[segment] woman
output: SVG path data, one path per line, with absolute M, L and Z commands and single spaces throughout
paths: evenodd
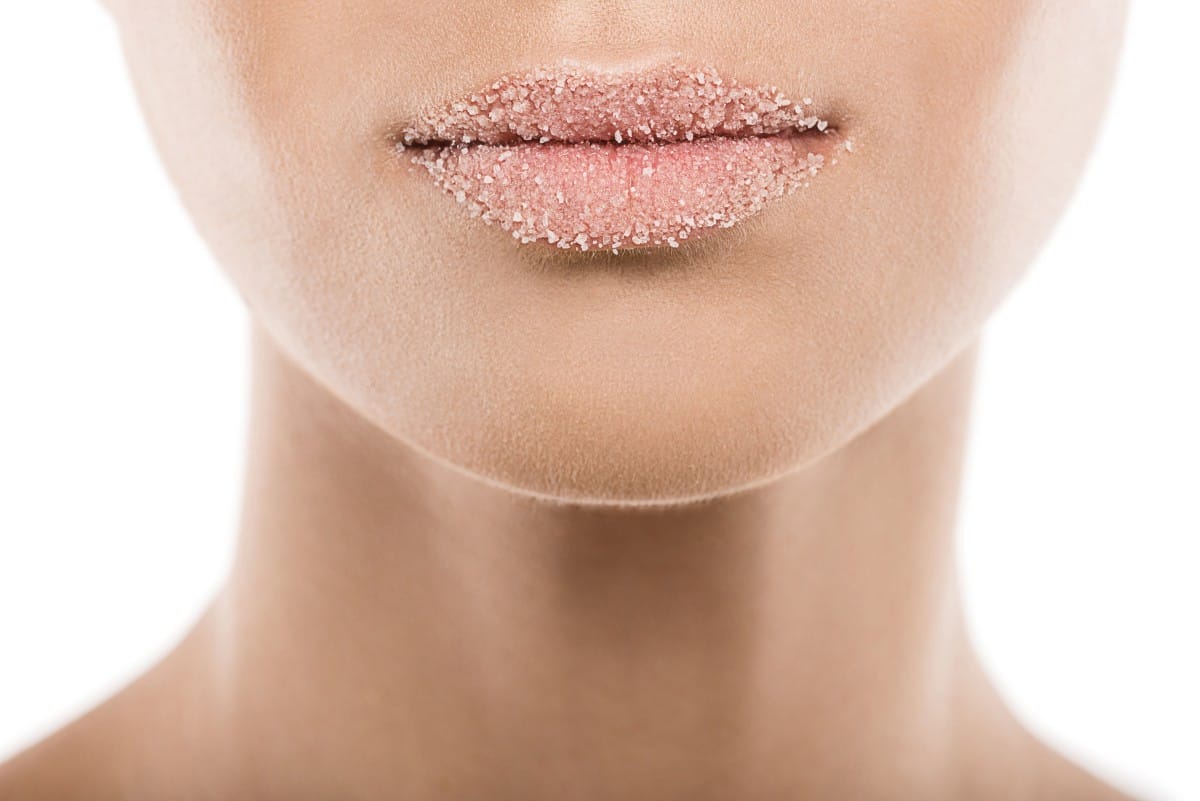
M 254 321 L 254 398 L 242 526 L 234 569 L 204 617 L 164 661 L 98 708 L 0 768 L 0 799 L 181 799 L 1117 799 L 1127 797 L 1044 746 L 1011 716 L 981 669 L 964 628 L 952 557 L 955 504 L 977 341 L 984 322 L 1022 274 L 1066 202 L 1088 152 L 1111 80 L 1124 12 L 1119 3 L 777 2 L 435 3 L 373 0 L 109 0 L 140 96 L 164 160 L 201 232 L 245 299 Z

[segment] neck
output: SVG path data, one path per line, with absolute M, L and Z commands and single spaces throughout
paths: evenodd
M 375 429 L 292 364 L 258 334 L 246 504 L 235 568 L 211 619 L 206 642 L 219 657 L 210 715 L 224 742 L 221 758 L 241 787 L 253 781 L 272 797 L 450 799 L 944 798 L 954 796 L 972 726 L 1002 728 L 1004 716 L 985 690 L 962 630 L 952 530 L 976 349 L 966 351 L 888 416 L 837 451 L 766 487 L 709 502 L 662 509 L 587 509 L 523 499 L 437 464 Z

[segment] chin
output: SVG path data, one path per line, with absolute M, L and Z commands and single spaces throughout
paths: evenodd
M 818 444 L 805 448 L 803 442 L 765 435 L 762 428 L 751 428 L 743 421 L 731 421 L 725 429 L 703 430 L 695 424 L 667 424 L 651 430 L 644 423 L 607 431 L 604 424 L 567 431 L 546 427 L 514 447 L 487 448 L 467 454 L 444 455 L 419 447 L 442 463 L 509 492 L 544 502 L 575 506 L 620 507 L 671 507 L 715 500 L 767 484 L 812 459 Z
M 444 434 L 439 437 L 415 433 L 410 420 L 392 426 L 393 436 L 443 464 L 513 493 L 549 503 L 579 506 L 666 507 L 706 502 L 762 486 L 820 458 L 852 435 L 856 424 L 849 407 L 831 408 L 828 393 L 806 392 L 794 382 L 767 388 L 745 375 L 735 376 L 698 373 L 689 380 L 675 380 L 669 373 L 658 380 L 605 380 L 598 370 L 589 381 L 576 374 L 567 381 L 523 383 L 466 409 L 460 396 L 455 401 L 456 419 L 429 427 Z M 448 408 L 430 404 L 418 408 Z

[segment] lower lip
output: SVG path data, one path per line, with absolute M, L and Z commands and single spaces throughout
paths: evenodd
M 794 193 L 832 162 L 837 143 L 831 132 L 809 130 L 773 135 L 738 137 L 715 136 L 685 141 L 650 143 L 579 142 L 455 145 L 418 147 L 412 161 L 426 169 L 437 185 L 466 206 L 470 214 L 509 231 L 519 241 L 577 250 L 619 250 L 654 247 L 679 247 L 683 242 L 736 225 L 757 213 L 770 201 Z

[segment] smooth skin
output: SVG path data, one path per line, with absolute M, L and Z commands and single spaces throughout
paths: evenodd
M 437 3 L 415 0 L 109 0 L 139 94 L 165 164 L 213 253 L 241 293 L 253 318 L 254 391 L 242 525 L 234 568 L 206 614 L 167 658 L 104 704 L 0 767 L 0 799 L 241 799 L 762 801 L 929 801 L 1129 798 L 1042 744 L 1013 717 L 981 668 L 964 624 L 954 562 L 955 510 L 979 338 L 986 320 L 1027 268 L 1071 194 L 1095 134 L 1112 79 L 1125 11 L 1123 2 L 798 0 Z M 856 150 L 806 191 L 778 202 L 740 231 L 671 253 L 573 255 L 527 247 L 473 221 L 388 148 L 386 133 L 430 102 L 460 94 L 508 70 L 567 58 L 614 66 L 684 59 L 830 103 Z

